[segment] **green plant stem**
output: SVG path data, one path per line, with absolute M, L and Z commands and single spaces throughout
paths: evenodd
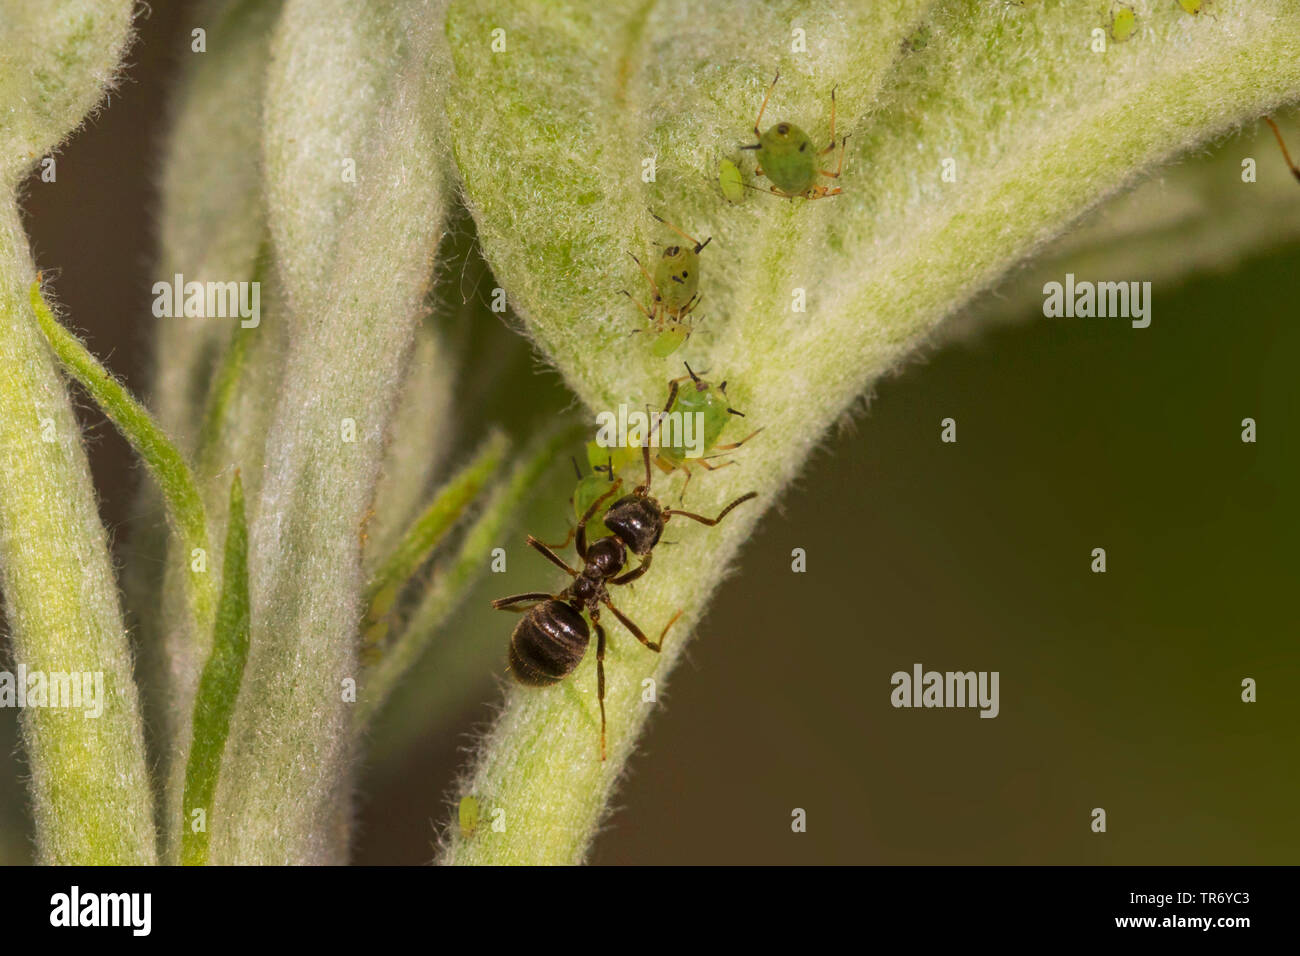
M 155 861 L 153 814 L 137 694 L 107 546 L 76 418 L 33 312 L 29 289 L 35 273 L 16 207 L 7 200 L 0 209 L 0 574 L 15 663 L 34 672 L 102 675 L 103 713 L 93 718 L 66 708 L 26 707 L 21 715 L 36 832 L 36 859 L 49 864 L 147 864 Z
M 182 821 L 182 862 L 187 865 L 204 865 L 208 860 L 210 839 L 206 819 L 214 814 L 213 801 L 231 718 L 241 683 L 248 651 L 249 631 L 249 609 L 247 556 L 248 538 L 243 492 L 240 478 L 237 472 L 231 486 L 223 570 L 223 583 L 210 655 L 201 676 L 195 702 L 192 737 L 185 780 Z
M 42 298 L 39 282 L 33 282 L 30 288 L 30 305 L 51 348 L 69 374 L 81 384 L 141 457 L 160 487 L 177 531 L 185 545 L 191 566 L 187 577 L 192 617 L 191 625 L 198 634 L 210 633 L 215 613 L 217 589 L 214 571 L 208 567 L 209 555 L 208 534 L 204 507 L 190 468 L 184 457 L 149 414 L 85 347 L 78 339 L 59 324 Z
M 479 494 L 498 469 L 510 444 L 503 432 L 494 430 L 475 455 L 472 461 L 450 479 L 418 517 L 378 569 L 367 587 L 364 598 L 368 620 L 374 622 L 391 608 L 392 602 L 445 535 Z

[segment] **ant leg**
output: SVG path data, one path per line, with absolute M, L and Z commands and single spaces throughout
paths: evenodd
M 650 445 L 647 442 L 642 448 L 645 472 L 645 481 L 634 490 L 634 494 L 643 495 L 647 493 L 651 485 L 652 474 L 651 467 Z
M 678 234 L 691 243 L 694 248 L 694 251 L 697 255 L 711 241 L 711 237 L 707 238 L 702 244 L 697 240 L 661 216 L 651 211 L 651 216 Z
M 598 614 L 592 614 L 592 621 L 596 631 L 597 640 L 596 655 L 597 682 L 598 698 L 601 715 L 600 748 L 602 762 L 606 759 L 606 731 L 604 662 L 606 647 L 606 633 L 598 618 Z
M 744 502 L 757 497 L 757 492 L 750 492 L 734 500 L 723 509 L 716 518 L 711 519 L 694 513 L 672 509 L 666 509 L 662 514 L 666 517 L 677 515 L 683 516 L 709 526 L 715 526 L 733 509 Z
M 1278 142 L 1286 162 L 1295 178 L 1300 182 L 1300 170 L 1293 161 L 1288 151 L 1277 124 L 1269 117 L 1265 116 L 1263 120 L 1271 127 Z
M 614 480 L 609 490 L 596 499 L 582 516 L 576 528 L 577 548 L 579 557 L 585 562 L 587 556 L 587 550 L 586 527 L 603 502 L 618 491 L 622 483 L 622 479 Z
M 638 567 L 620 576 L 610 579 L 609 583 L 616 585 L 623 585 L 631 582 L 642 576 L 649 568 L 651 564 L 652 553 L 648 553 L 642 560 Z
M 836 87 L 833 87 L 831 95 L 830 141 L 827 148 L 818 153 L 819 156 L 824 155 L 832 151 L 835 147 L 836 97 L 835 98 Z
M 529 535 L 526 542 L 554 564 L 560 568 L 566 571 L 569 575 L 574 577 L 578 576 L 579 572 L 570 566 L 546 545 L 534 537 Z
M 530 592 L 497 599 L 492 601 L 492 607 L 499 610 L 525 611 L 529 608 L 515 608 L 510 606 L 519 603 L 530 602 L 534 604 L 554 599 L 555 595 L 545 592 Z
M 622 624 L 646 647 L 657 653 L 661 651 L 663 642 L 669 630 L 682 614 L 683 610 L 679 609 L 662 631 L 658 642 L 651 642 L 634 622 L 628 618 L 612 604 L 606 597 L 603 602 Z

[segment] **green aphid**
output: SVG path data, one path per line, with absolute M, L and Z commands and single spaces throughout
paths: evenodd
M 927 47 L 930 40 L 930 27 L 923 25 L 902 42 L 903 49 L 912 52 L 919 52 Z
M 671 354 L 679 348 L 689 337 L 691 330 L 689 326 L 679 323 L 673 325 L 656 335 L 652 342 L 651 349 L 652 355 L 662 358 Z
M 545 545 L 554 550 L 564 550 L 572 541 L 576 532 L 576 523 L 598 499 L 609 491 L 614 475 L 627 461 L 636 460 L 639 455 L 639 449 L 608 449 L 589 441 L 586 453 L 592 473 L 584 475 L 575 458 L 573 462 L 578 481 L 570 500 L 574 520 L 563 543 Z M 586 536 L 588 540 L 609 536 L 612 532 L 603 523 L 603 512 L 588 520 L 586 527 Z
M 1198 15 L 1203 12 L 1206 5 L 1206 0 L 1177 0 L 1180 7 L 1187 13 L 1191 15 Z
M 1125 42 L 1134 34 L 1137 24 L 1136 12 L 1129 6 L 1122 3 L 1116 3 L 1112 6 L 1109 30 L 1112 39 L 1118 42 Z
M 468 838 L 473 835 L 478 826 L 480 815 L 479 803 L 474 796 L 465 796 L 459 801 L 458 810 L 458 823 L 462 838 Z
M 598 455 L 593 455 L 592 447 L 595 443 L 590 443 L 588 450 L 589 461 L 596 457 L 592 464 L 592 474 L 583 476 L 579 470 L 579 481 L 572 498 L 572 507 L 575 520 L 579 520 L 598 499 L 609 491 L 610 484 L 614 479 L 612 465 L 608 454 L 603 462 L 596 464 L 600 460 Z M 603 514 L 589 520 L 587 526 L 588 537 L 592 539 L 607 536 L 611 533 L 603 523 Z M 609 451 L 595 446 L 598 452 Z
M 724 453 L 738 448 L 763 430 L 758 428 L 738 442 L 719 444 L 723 432 L 733 417 L 745 417 L 731 406 L 725 392 L 726 382 L 714 385 L 700 378 L 686 365 L 688 375 L 670 381 L 668 396 L 662 411 L 651 423 L 651 461 L 664 474 L 682 470 L 688 476 L 681 493 L 683 499 L 696 465 L 709 472 L 734 463 L 730 460 L 719 464 L 710 464 Z M 619 448 L 605 448 L 593 442 L 588 444 L 588 458 L 593 470 L 602 470 L 606 483 L 613 475 L 643 467 L 643 452 L 640 444 Z M 600 494 L 594 489 L 587 501 L 588 507 Z
M 724 199 L 734 204 L 742 203 L 744 197 L 744 190 L 745 186 L 742 174 L 737 166 L 728 159 L 724 159 L 720 161 L 719 172 L 719 186 Z
M 836 150 L 835 129 L 836 104 L 834 88 L 831 94 L 830 143 L 824 150 L 816 150 L 809 135 L 798 126 L 787 122 L 776 123 L 765 132 L 760 129 L 762 117 L 779 76 L 778 72 L 765 97 L 754 125 L 754 132 L 758 142 L 740 148 L 757 151 L 757 174 L 767 177 L 772 183 L 770 192 L 786 198 L 802 197 L 811 200 L 839 194 L 842 190 L 838 187 L 830 188 L 817 182 L 818 177 L 838 178 L 842 171 L 847 135 L 839 142 L 839 162 L 833 172 L 821 168 L 820 158 Z
M 651 288 L 652 298 L 648 307 L 634 299 L 628 291 L 622 290 L 634 302 L 649 321 L 646 331 L 657 333 L 652 348 L 653 354 L 662 357 L 670 354 L 683 344 L 691 333 L 691 327 L 684 322 L 685 317 L 699 304 L 699 254 L 711 240 L 711 236 L 701 243 L 658 215 L 652 213 L 655 219 L 667 226 L 688 241 L 690 245 L 670 244 L 664 248 L 652 275 L 634 254 L 629 253 L 642 272 Z

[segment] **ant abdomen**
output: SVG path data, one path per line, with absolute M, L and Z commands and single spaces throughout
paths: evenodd
M 549 599 L 532 607 L 519 622 L 512 633 L 509 652 L 509 667 L 515 679 L 524 684 L 534 686 L 547 686 L 561 681 L 575 669 L 585 654 L 590 634 L 588 626 L 582 614 L 564 602 Z

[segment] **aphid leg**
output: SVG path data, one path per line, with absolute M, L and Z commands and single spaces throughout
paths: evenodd
M 644 557 L 638 567 L 624 574 L 611 579 L 608 583 L 616 585 L 622 585 L 630 583 L 643 575 L 651 566 L 652 553 L 648 553 Z
M 841 194 L 843 189 L 837 187 L 829 190 L 824 186 L 818 185 L 813 187 L 805 194 L 805 198 L 809 200 L 815 200 Z
M 516 608 L 510 605 L 528 602 L 530 607 L 541 602 L 554 599 L 554 595 L 546 592 L 530 592 L 492 600 L 492 607 L 496 609 L 515 611 L 526 611 L 527 607 Z
M 579 557 L 585 561 L 587 556 L 586 526 L 604 501 L 616 493 L 621 486 L 623 480 L 619 479 L 612 483 L 610 489 L 594 501 L 582 516 L 576 529 L 577 549 Z
M 566 549 L 573 540 L 575 535 L 576 527 L 570 526 L 566 537 L 563 542 L 556 544 L 540 542 L 543 546 L 554 551 L 558 551 Z
M 721 464 L 711 465 L 708 463 L 710 459 L 715 458 L 720 456 L 710 456 L 706 458 L 695 459 L 696 463 L 703 467 L 706 471 L 716 471 L 729 466 L 736 464 L 735 459 L 729 459 Z
M 780 75 L 778 70 L 764 98 L 754 125 L 754 131 L 756 138 L 761 138 L 760 124 L 771 94 L 778 80 Z
M 832 172 L 824 170 L 817 170 L 820 174 L 829 178 L 839 178 L 842 172 L 845 150 L 845 146 L 848 137 L 846 134 L 840 145 L 840 152 L 836 170 Z
M 655 318 L 653 313 L 635 298 L 626 290 L 619 290 L 631 300 L 646 317 L 649 320 L 653 323 Z
M 750 492 L 734 500 L 723 509 L 716 518 L 711 519 L 694 513 L 672 509 L 667 509 L 663 511 L 665 519 L 675 515 L 686 517 L 709 526 L 714 526 L 721 522 L 728 513 L 743 502 L 757 497 L 757 492 Z
M 688 488 L 694 473 L 684 459 L 679 467 L 686 472 L 686 479 L 682 486 L 678 499 L 679 504 L 684 504 L 685 493 Z
M 825 149 L 818 153 L 818 155 L 824 155 L 830 152 L 835 148 L 836 138 L 835 134 L 836 112 L 836 87 L 833 87 L 831 95 L 830 139 L 829 145 Z
M 696 308 L 702 297 L 701 293 L 697 292 L 678 312 L 675 317 L 679 323 L 687 315 Z
M 764 430 L 765 425 L 755 430 L 745 437 L 736 442 L 725 445 L 715 445 L 713 450 L 722 451 L 729 451 L 738 448 Z
M 1266 116 L 1263 120 L 1271 127 L 1278 142 L 1286 162 L 1295 178 L 1300 182 L 1300 170 L 1293 161 L 1286 146 L 1280 131 L 1277 125 L 1271 118 Z
M 655 303 L 661 302 L 662 297 L 659 288 L 652 276 L 641 262 L 639 258 L 629 252 L 629 254 L 637 264 L 639 268 L 652 290 Z
M 545 544 L 531 535 L 527 537 L 527 543 L 554 564 L 564 570 L 571 576 L 577 577 L 579 572 L 570 566 L 560 557 Z
M 597 635 L 596 660 L 598 700 L 601 714 L 600 749 L 602 762 L 606 759 L 606 738 L 605 685 L 604 662 L 606 647 L 606 633 L 598 618 L 598 612 L 592 612 L 592 621 Z
M 666 226 L 691 243 L 694 248 L 694 251 L 697 255 L 711 241 L 711 237 L 707 238 L 702 244 L 697 240 L 661 216 L 651 211 L 651 215 L 658 221 Z

